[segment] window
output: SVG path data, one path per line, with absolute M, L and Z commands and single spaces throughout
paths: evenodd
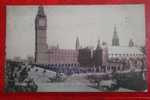
M 113 71 L 113 66 L 111 68 Z
M 120 66 L 118 66 L 118 70 L 120 70 Z
M 107 70 L 110 70 L 110 66 L 107 66 Z

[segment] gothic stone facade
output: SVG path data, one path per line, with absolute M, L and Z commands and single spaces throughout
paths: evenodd
M 77 59 L 78 57 L 78 50 L 76 49 L 66 49 L 52 48 L 48 49 L 47 40 L 47 18 L 44 12 L 44 8 L 40 6 L 38 9 L 38 14 L 36 15 L 35 24 L 35 29 L 36 35 L 35 40 L 36 38 L 35 45 L 35 62 L 38 64 L 72 64 L 76 65 L 74 64 L 79 64 Z M 77 47 L 78 49 L 78 45 L 76 45 Z
M 125 47 L 121 47 L 119 43 L 119 37 L 117 34 L 116 25 L 114 28 L 114 34 L 112 40 L 112 47 L 114 48 L 107 47 L 107 45 L 100 45 L 100 40 L 98 40 L 97 47 L 96 49 L 92 51 L 93 50 L 84 49 L 80 49 L 79 39 L 77 36 L 76 45 L 76 49 L 68 49 L 50 48 L 50 49 L 48 48 L 47 39 L 47 17 L 44 12 L 44 9 L 41 5 L 38 9 L 38 12 L 36 16 L 35 23 L 35 62 L 38 64 L 53 64 L 57 65 L 61 64 L 70 65 L 78 65 L 89 66 L 93 65 L 95 66 L 99 66 L 103 64 L 106 64 L 109 59 L 114 58 L 114 56 L 118 58 L 122 57 L 125 58 L 132 57 L 132 55 L 137 55 L 137 57 L 142 57 L 145 55 L 136 47 L 134 47 L 134 44 L 132 40 L 130 40 L 129 45 L 130 46 Z M 129 52 L 130 51 L 132 52 Z
M 88 53 L 87 50 L 88 49 L 80 49 L 79 40 L 78 36 L 76 42 L 76 49 L 67 49 L 51 48 L 49 50 L 47 43 L 47 18 L 44 12 L 44 8 L 40 6 L 38 9 L 38 12 L 36 16 L 35 23 L 36 40 L 35 43 L 35 62 L 38 64 L 56 64 L 54 65 L 60 64 L 75 65 L 79 65 L 79 63 L 83 66 L 88 66 L 92 64 L 90 63 L 94 61 L 90 60 L 92 59 L 91 50 L 88 50 Z M 97 62 L 101 63 L 101 61 L 96 62 L 99 63 Z M 101 56 L 101 52 L 100 54 L 99 56 Z M 96 58 L 98 59 L 100 57 Z M 99 60 L 101 60 L 100 58 Z

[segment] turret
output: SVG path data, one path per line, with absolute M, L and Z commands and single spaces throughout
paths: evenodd
M 76 40 L 76 49 L 79 49 L 80 48 L 79 37 L 77 37 Z
M 134 43 L 132 39 L 130 39 L 129 42 L 129 47 L 133 47 L 134 45 Z
M 114 31 L 112 41 L 112 46 L 119 46 L 120 45 L 119 42 L 119 38 L 117 32 L 116 26 L 115 24 Z

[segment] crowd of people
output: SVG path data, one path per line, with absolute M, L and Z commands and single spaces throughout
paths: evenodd
M 6 85 L 5 89 L 6 88 L 5 90 L 9 92 L 11 91 L 12 92 L 19 92 L 17 91 L 24 92 L 30 92 L 37 91 L 37 89 L 38 87 L 34 81 L 34 79 L 30 78 L 28 74 L 28 73 L 30 70 L 30 68 L 26 68 L 28 67 L 23 63 L 19 62 L 7 61 L 6 66 Z

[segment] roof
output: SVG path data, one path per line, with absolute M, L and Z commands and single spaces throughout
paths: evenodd
M 136 47 L 122 46 L 109 46 L 108 49 L 108 53 L 109 55 L 114 54 L 122 54 L 120 55 L 124 54 L 128 54 L 133 55 L 138 54 L 139 55 L 143 55 L 143 53 L 140 49 L 140 47 Z

